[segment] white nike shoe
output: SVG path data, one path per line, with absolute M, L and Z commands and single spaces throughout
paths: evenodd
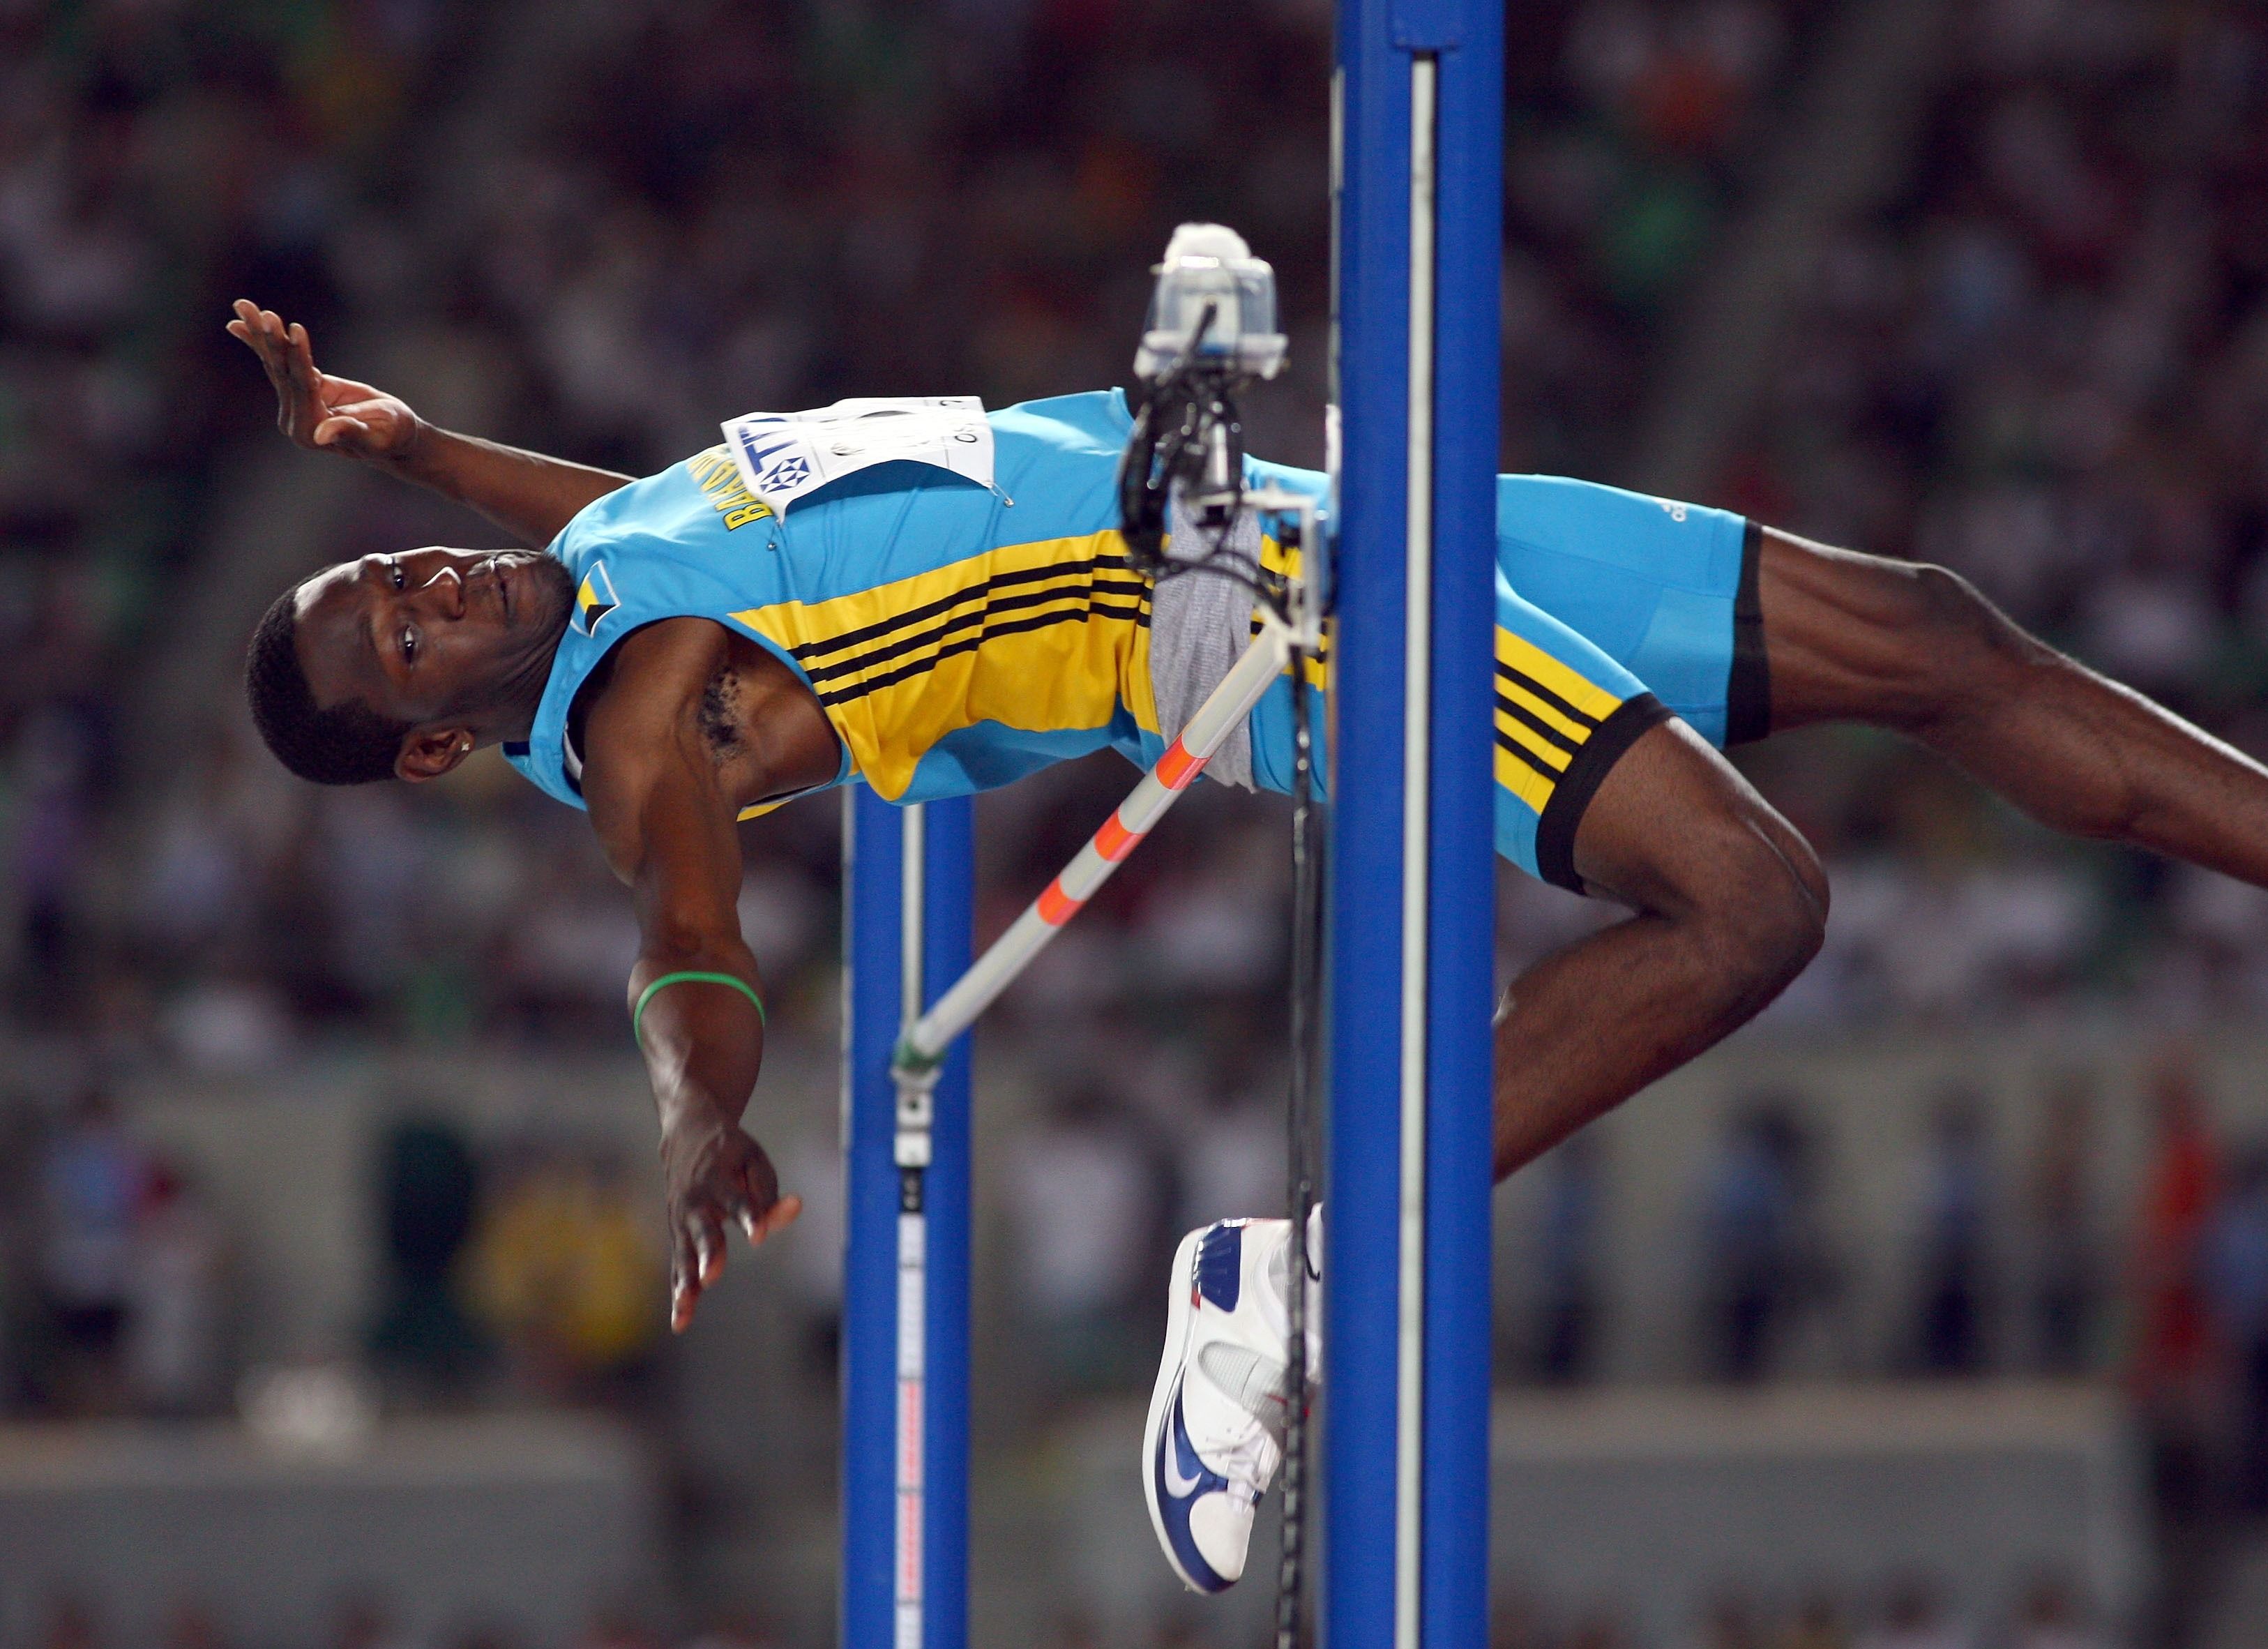
M 1218 1594 L 1236 1581 L 1244 1570 L 1256 1507 L 1280 1464 L 1286 1407 L 1288 1323 L 1286 1304 L 1291 1223 L 1282 1218 L 1223 1221 L 1189 1233 L 1177 1248 L 1172 1276 L 1167 1342 L 1145 1429 L 1143 1476 L 1145 1497 L 1157 1537 L 1174 1571 L 1193 1591 Z

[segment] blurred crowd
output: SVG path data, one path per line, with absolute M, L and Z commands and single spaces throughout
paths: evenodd
M 1617 1608 L 1606 1602 L 1569 1614 L 1556 1613 L 1517 1588 L 1498 1601 L 1489 1637 L 1489 1649 L 2111 1649 L 2123 1640 L 2093 1616 L 2078 1590 L 2062 1576 L 2047 1572 L 2016 1586 L 2005 1606 L 1981 1621 L 1955 1615 L 1926 1576 L 1894 1578 L 1877 1596 L 1847 1595 L 1823 1589 L 1788 1601 L 1736 1586 L 1726 1589 L 1682 1637 L 1657 1645 L 1639 1638 Z M 1061 1618 L 1042 1645 L 1053 1649 L 1188 1649 L 1204 1639 L 1170 1613 L 1151 1638 L 1111 1638 L 1086 1616 L 1075 1613 Z
M 2111 0 L 1997 0 L 1954 9 L 1911 166 L 1889 205 L 1822 246 L 1756 410 L 1706 498 L 1820 541 L 1951 565 L 2026 625 L 2251 750 L 2268 734 L 2259 706 L 2268 679 L 2268 574 L 2263 571 L 2264 250 L 2260 243 L 2268 24 L 2246 4 L 2156 5 Z M 1826 952 L 1775 1011 L 1782 1021 L 1834 1027 L 2117 1007 L 2183 1022 L 2256 1009 L 2268 983 L 2268 898 L 2213 875 L 2050 838 L 1933 761 L 1890 739 L 1846 732 L 1765 747 L 1746 764 L 1829 860 L 1836 896 Z M 1771 73 L 1829 25 L 1807 11 L 1601 4 L 1574 8 L 1559 55 L 1515 62 L 1506 322 L 1509 463 L 1608 478 L 1646 467 L 1627 447 L 1676 293 L 1727 225 L 1721 208 L 1756 168 L 1756 126 L 1785 100 Z M 1509 950 L 1521 957 L 1583 924 L 1541 890 L 1525 889 Z
M 1909 1157 L 1862 1170 L 1903 1186 L 1890 1246 L 1836 1204 L 1856 1146 L 1817 1095 L 1790 1086 L 1735 1098 L 1712 1144 L 1679 1170 L 1683 1373 L 1737 1386 L 1794 1378 L 2090 1378 L 2118 1381 L 2138 1417 L 2172 1573 L 2192 1573 L 2182 1531 L 2253 1527 L 2268 1509 L 2268 1140 L 2250 1125 L 2220 1123 L 2198 1065 L 2173 1051 L 2145 1075 L 2151 1127 L 2144 1159 L 2108 1184 L 2096 1142 L 2113 1098 L 2077 1070 L 2017 1104 L 1958 1086 L 1940 1093 Z M 1034 1423 L 1138 1398 L 1153 1367 L 1165 1260 L 1177 1233 L 1214 1217 L 1281 1206 L 1280 1071 L 1265 1050 L 1225 1076 L 1101 1029 L 1094 1067 L 1073 1078 L 1021 1089 L 1033 1108 L 1005 1128 L 980 1197 L 979 1432 L 1035 1437 Z M 360 1333 L 368 1394 L 392 1407 L 531 1402 L 605 1406 L 662 1435 L 662 1270 L 648 1189 L 611 1147 L 548 1129 L 475 1137 L 443 1117 L 410 1113 L 374 1142 L 377 1287 Z M 240 1410 L 258 1427 L 264 1389 L 240 1357 L 234 1233 L 195 1178 L 91 1089 L 48 1118 L 18 1111 L 0 1162 L 0 1381 L 16 1414 L 186 1416 Z M 1566 1387 L 1611 1378 L 1632 1278 L 1609 1251 L 1621 1158 L 1594 1133 L 1540 1164 L 1533 1193 L 1499 1228 L 1498 1265 L 1519 1304 L 1500 1316 L 1499 1371 L 1512 1380 Z M 2079 1649 L 2124 1640 L 2062 1586 L 2012 1577 L 2004 1616 L 1955 1619 L 1918 1580 L 1881 1599 L 1729 1591 L 1692 1631 L 1697 1649 Z M 764 1257 L 796 1356 L 768 1364 L 767 1408 L 824 1412 L 838 1336 L 841 1183 L 833 1152 L 815 1133 L 783 1145 L 782 1173 L 810 1202 L 803 1238 Z M 1624 1649 L 1635 1640 L 1614 1615 L 1546 1620 L 1511 1597 L 1498 1641 L 1524 1649 Z M 1017 1020 L 1092 1012 L 1072 971 L 1006 1005 Z M 1101 1640 L 1070 1616 L 1058 1635 L 1065 1645 Z M 1155 1641 L 1175 1644 L 1187 1623 L 1168 1610 Z
M 231 445 L 243 438 L 238 369 L 210 326 L 213 301 L 239 284 L 305 291 L 322 265 L 324 229 L 346 197 L 399 190 L 414 123 L 427 115 L 451 40 L 440 7 L 406 3 L 370 6 L 14 5 L 0 12 L 0 836 L 5 836 L 0 946 L 11 1020 L 44 1029 L 131 1016 L 139 975 L 122 960 L 137 951 L 149 851 L 136 801 L 163 792 L 175 764 L 133 743 L 135 702 L 196 568 Z
M 2100 1095 L 2074 1071 L 2022 1108 L 1958 1085 L 1937 1097 L 1919 1149 L 1909 1162 L 1871 1167 L 1904 1182 L 1901 1252 L 1873 1251 L 1833 1199 L 1851 1171 L 1818 1108 L 1794 1090 L 1759 1091 L 1738 1101 L 1709 1156 L 1693 1165 L 1684 1202 L 1690 1232 L 1690 1373 L 1734 1384 L 1796 1374 L 1893 1373 L 1933 1378 L 2021 1373 L 2056 1379 L 2119 1370 L 2149 1410 L 2213 1431 L 2245 1504 L 2268 1511 L 2268 1137 L 2215 1126 L 2192 1063 L 2169 1053 L 2149 1078 L 2150 1145 L 2130 1187 L 2104 1185 L 2094 1137 L 2105 1122 Z M 1507 1365 L 1545 1384 L 1579 1383 L 1599 1376 L 1615 1311 L 1603 1255 L 1613 1167 L 1594 1137 L 1580 1137 L 1546 1159 L 1515 1269 L 1528 1284 L 1526 1318 L 1506 1322 Z
M 214 1413 L 238 1401 L 233 1239 L 210 1189 L 105 1101 L 105 1080 L 136 1068 L 254 1078 L 380 1042 L 619 1049 L 634 924 L 580 821 L 487 759 L 423 792 L 310 791 L 275 769 L 229 697 L 185 718 L 157 691 L 175 661 L 235 645 L 195 596 L 232 550 L 231 505 L 257 496 L 318 559 L 488 530 L 375 482 L 317 496 L 327 460 L 284 449 L 254 363 L 219 329 L 238 295 L 310 325 L 324 364 L 474 411 L 482 434 L 639 474 L 711 441 L 718 418 L 865 393 L 980 393 L 990 405 L 1121 379 L 1156 251 L 1180 218 L 1229 220 L 1278 267 L 1295 367 L 1251 408 L 1257 451 L 1319 462 L 1328 270 L 1328 7 L 1319 0 L 827 0 L 447 7 L 434 0 L 117 0 L 82 6 L 0 3 L 0 1040 L 69 1045 L 77 1071 L 9 1111 L 0 1156 L 0 1403 L 42 1415 Z M 2239 0 L 1990 0 L 1957 8 L 1895 198 L 1822 247 L 1756 408 L 1705 498 L 1826 541 L 1945 562 L 2037 630 L 2249 748 L 2267 745 L 2268 16 Z M 2162 1502 L 2268 1506 L 2268 1141 L 2216 1136 L 2173 1073 L 2137 1200 L 2106 1216 L 2084 1099 L 2052 1096 L 2021 1157 L 1992 1145 L 1991 1094 L 1948 1093 L 1912 1182 L 1904 1253 L 1842 1252 L 1821 1205 L 1832 1153 L 1800 1096 L 1758 1095 L 1690 1170 L 1691 1370 L 1735 1382 L 1814 1369 L 1953 1375 L 2122 1372 L 2153 1431 Z M 1012 1376 L 1042 1408 L 1139 1388 L 1154 1350 L 1155 1281 L 1176 1233 L 1208 1218 L 1279 1207 L 1285 828 L 1274 804 L 1209 790 L 1177 811 L 987 1025 L 991 1056 L 1030 1079 L 991 1159 L 1028 1364 Z M 1535 0 L 1508 61 L 1504 467 L 1617 480 L 1700 274 L 1743 219 L 1819 48 L 1846 10 L 1821 0 Z M 1825 953 L 1770 1015 L 1790 1031 L 2122 1015 L 2180 1027 L 2268 1007 L 2268 897 L 2207 875 L 2049 837 L 1895 740 L 1837 732 L 1768 746 L 1742 760 L 1830 862 L 1836 894 Z M 613 1152 L 541 1134 L 497 1142 L 410 1120 L 374 1145 L 381 1289 L 362 1348 L 389 1395 L 646 1404 L 659 1347 L 658 1222 Z M 783 1043 L 826 1047 L 836 1012 L 838 815 L 822 797 L 748 827 L 742 913 Z M 1613 1163 L 1581 1140 L 1545 1167 L 1506 1365 L 1543 1382 L 1595 1378 L 1614 1320 L 1599 1257 Z M 1786 1610 L 1734 1597 L 1695 1634 L 1712 1649 L 2090 1649 L 2084 1608 L 2045 1581 L 1994 1623 L 1948 1623 L 1926 1592 Z M 1101 759 L 983 800 L 980 928 L 994 933 L 1084 839 L 1132 777 Z M 1506 974 L 1612 913 L 1507 876 L 1498 930 Z M 816 1240 L 780 1262 L 814 1379 L 833 1365 L 836 1276 Z M 1616 1649 L 1616 1625 L 1507 1618 L 1504 1644 Z M 832 1150 L 791 1139 L 781 1165 L 826 1230 Z M 1864 1264 L 1896 1268 L 1894 1328 L 1852 1326 Z M 50 1649 L 105 1649 L 97 1616 L 58 1604 Z M 217 1649 L 225 1634 L 185 1609 L 178 1649 Z
M 1689 4 L 1646 4 L 1639 0 L 1555 0 L 1519 8 L 1507 65 L 1503 469 L 1614 482 L 1686 293 L 1742 206 L 1801 74 L 1838 9 L 1825 0 L 1697 0 Z
M 225 1399 L 230 1330 L 225 1234 L 188 1170 L 138 1140 L 101 1090 L 77 1092 L 52 1120 L 17 1108 L 5 1114 L 7 1148 L 0 1153 L 0 1411 L 75 1415 L 126 1412 L 179 1416 L 210 1412 Z
M 698 4 L 458 12 L 412 0 L 321 1 L 260 11 L 178 3 L 11 11 L 0 202 L 11 350 L 0 353 L 0 408 L 25 423 L 0 490 L 0 603 L 13 625 L 0 709 L 10 894 L 0 948 L 19 1024 L 84 1032 L 110 1057 L 154 1050 L 218 1069 L 260 1068 L 311 1035 L 615 1034 L 630 923 L 578 824 L 490 764 L 435 797 L 312 793 L 278 777 L 229 701 L 158 748 L 136 691 L 180 646 L 166 593 L 231 546 L 211 541 L 230 482 L 293 459 L 266 432 L 267 389 L 217 325 L 239 293 L 308 323 L 332 369 L 468 389 L 487 434 L 643 474 L 712 440 L 720 416 L 863 393 L 977 389 L 991 403 L 1113 381 L 1142 310 L 1148 262 L 1178 217 L 1219 211 L 1276 250 L 1307 376 L 1299 456 L 1315 457 L 1325 259 L 1323 7 L 1256 6 L 1193 61 L 1184 48 L 1203 8 L 992 3 L 756 8 Z M 783 982 L 827 939 L 833 809 L 821 802 L 752 836 L 751 937 Z M 376 486 L 301 523 L 311 559 L 486 529 Z
M 728 1615 L 690 1631 L 664 1631 L 648 1612 L 620 1602 L 596 1608 L 581 1630 L 556 1643 L 523 1643 L 492 1625 L 472 1621 L 435 1638 L 404 1630 L 387 1598 L 358 1594 L 342 1599 L 317 1649 L 776 1649 L 786 1640 L 765 1624 L 752 1618 Z M 192 1590 L 179 1595 L 148 1638 L 125 1638 L 98 1601 L 66 1589 L 47 1598 L 35 1636 L 28 1638 L 19 1649 L 117 1649 L 121 1642 L 147 1642 L 155 1649 L 266 1649 L 271 1640 L 221 1616 Z
M 1724 1588 L 1690 1628 L 1685 1649 L 2110 1649 L 2124 1638 L 2095 1617 L 2080 1589 L 2066 1577 L 2050 1572 L 2021 1582 L 1983 1619 L 1965 1618 L 1951 1609 L 1926 1575 L 1894 1576 L 1875 1596 L 1844 1595 L 1819 1589 L 1790 1599 L 1735 1586 Z M 1569 1619 L 1559 1619 L 1516 1590 L 1498 1603 L 1492 1625 L 1490 1649 L 1631 1649 L 1631 1635 L 1610 1605 L 1602 1605 Z
M 578 822 L 485 762 L 432 794 L 313 793 L 276 774 L 228 701 L 161 746 L 137 688 L 177 646 L 175 593 L 215 556 L 227 483 L 320 467 L 267 433 L 265 386 L 216 323 L 241 292 L 308 321 L 335 369 L 460 387 L 488 434 L 642 472 L 706 442 L 719 416 L 863 392 L 977 390 L 995 403 L 1117 379 L 1155 245 L 1180 216 L 1233 217 L 1280 267 L 1296 370 L 1253 410 L 1257 447 L 1315 458 L 1328 225 L 1323 173 L 1325 9 L 1307 0 L 1256 0 L 1190 55 L 1188 8 L 1003 0 L 794 8 L 630 5 L 549 18 L 534 72 L 503 73 L 508 7 L 463 15 L 410 0 L 241 10 L 170 3 L 11 13 L 0 145 L 0 844 L 9 865 L 0 953 L 18 1024 L 227 1070 L 273 1064 L 309 1038 L 613 1035 L 630 922 Z M 1823 247 L 1762 408 L 1709 498 L 1838 543 L 1943 558 L 2026 622 L 2245 743 L 2263 685 L 2257 538 L 2252 151 L 2267 46 L 2245 7 L 2002 0 L 1961 12 L 1909 182 L 1892 207 Z M 1510 71 L 1505 464 L 1614 479 L 1698 272 L 1736 225 L 1836 9 L 1802 0 L 1568 0 L 1525 10 Z M 2217 879 L 2051 840 L 1895 740 L 1851 734 L 1759 751 L 1751 768 L 1830 859 L 1837 894 L 1828 951 L 1778 1011 L 1785 1020 L 1833 1025 L 2133 1004 L 2189 1012 L 2257 998 L 2268 902 Z M 830 959 L 836 823 L 823 799 L 748 831 L 752 937 L 782 983 Z M 306 515 L 307 558 L 487 530 L 375 483 Z M 1594 919 L 1543 888 L 1518 890 L 1506 931 L 1508 965 Z M 1138 958 L 1146 904 L 1125 898 L 1087 923 Z M 1119 781 L 1105 768 L 1066 801 L 1081 828 Z M 800 995 L 815 1033 L 828 995 L 816 972 Z M 1033 822 L 1009 801 L 987 836 Z
M 2154 5 L 2107 0 L 1997 0 L 1957 9 L 1907 183 L 1887 209 L 1824 247 L 1762 410 L 1744 432 L 1720 501 L 1825 541 L 1941 562 L 1962 572 L 2022 623 L 2250 749 L 2268 736 L 2261 703 L 2268 680 L 2268 18 L 2250 4 Z M 1837 903 L 1829 944 L 1789 1010 L 1849 1021 L 1894 1014 L 1951 1017 L 2045 1001 L 2127 999 L 2160 1016 L 2256 1012 L 2268 986 L 2268 899 L 2216 876 L 2047 840 L 1945 771 L 1884 740 L 1820 740 L 1766 766 L 1774 796 L 1831 862 Z
M 375 1142 L 372 1213 L 377 1283 L 359 1358 L 379 1385 L 366 1397 L 356 1383 L 347 1398 L 415 1406 L 497 1401 L 608 1404 L 641 1413 L 663 1324 L 664 1270 L 649 1192 L 612 1147 L 550 1133 L 519 1134 L 478 1145 L 453 1123 L 408 1115 Z M 269 1372 L 247 1366 L 239 1234 L 181 1158 L 151 1144 L 98 1087 L 79 1090 L 55 1114 L 18 1103 L 8 1108 L 0 1166 L 0 1416 L 191 1418 L 240 1411 L 255 1421 Z
M 2066 1578 L 2050 1572 L 2021 1583 L 1992 1617 L 1976 1621 L 1955 1615 L 1925 1576 L 1896 1577 L 1875 1596 L 1846 1596 L 1819 1591 L 1789 1601 L 1730 1587 L 1711 1604 L 1683 1641 L 1652 1649 L 2112 1649 L 2121 1639 L 2095 1618 L 2080 1590 Z M 341 1604 L 328 1649 L 770 1649 L 784 1639 L 755 1620 L 732 1616 L 688 1633 L 661 1631 L 636 1609 L 615 1608 L 596 1610 L 585 1630 L 563 1644 L 520 1644 L 475 1626 L 435 1643 L 402 1632 L 377 1599 L 354 1598 Z M 1563 1620 L 1517 1589 L 1498 1604 L 1490 1636 L 1490 1649 L 1640 1649 L 1616 1610 L 1604 1605 Z M 1034 1649 L 1189 1649 L 1211 1640 L 1191 1624 L 1198 1616 L 1187 1609 L 1163 1611 L 1152 1634 L 1107 1637 L 1092 1619 L 1076 1613 L 1059 1617 Z M 40 1634 L 23 1649 L 114 1649 L 115 1641 L 99 1609 L 77 1594 L 61 1594 L 49 1600 Z M 191 1594 L 174 1604 L 155 1639 L 155 1649 L 243 1649 L 226 1624 Z

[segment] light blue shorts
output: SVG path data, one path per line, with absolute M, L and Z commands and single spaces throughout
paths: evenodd
M 1768 686 L 1756 593 L 1756 531 L 1742 516 L 1559 477 L 1506 475 L 1498 477 L 1495 761 L 1497 852 L 1529 872 L 1564 887 L 1580 887 L 1572 863 L 1575 829 L 1604 775 L 1644 731 L 1675 714 L 1717 747 L 1759 737 L 1767 730 Z M 1291 778 L 1289 684 L 1278 683 L 1252 716 L 1255 777 L 1264 788 L 1286 791 Z M 1266 466 L 1274 477 L 1297 486 L 1322 478 Z

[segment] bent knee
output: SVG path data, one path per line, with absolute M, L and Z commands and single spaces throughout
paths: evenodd
M 1968 678 L 1977 657 L 1993 650 L 1998 614 L 1967 578 L 1936 563 L 1906 563 L 1864 558 L 1855 581 L 1864 583 L 1863 599 L 1852 602 L 1848 610 L 1871 631 L 1871 652 L 1886 687 L 1918 710 L 1933 708 L 1951 685 Z
M 1936 563 L 1917 563 L 1908 568 L 1910 590 L 1908 628 L 1929 647 L 1963 655 L 2001 651 L 2015 633 L 2007 618 L 1965 577 Z
M 2053 656 L 2050 651 L 2028 637 L 1962 575 L 1935 563 L 1917 563 L 1909 570 L 1908 612 L 1894 651 L 1901 666 L 1896 699 L 1903 709 L 1905 729 L 1916 732 L 2002 702 L 2014 688 L 2014 673 Z
M 1716 954 L 1719 967 L 1743 979 L 1786 981 L 1816 953 L 1823 939 L 1829 899 L 1827 878 L 1809 844 L 1739 773 L 1682 724 L 1671 721 L 1644 734 L 1609 776 L 1583 820 L 1576 842 L 1577 863 L 1587 886 L 1686 929 Z
M 1746 839 L 1727 855 L 1726 879 L 1718 894 L 1697 915 L 1723 955 L 1728 971 L 1758 989 L 1775 993 L 1815 958 L 1824 942 L 1830 894 L 1824 871 L 1809 844 L 1778 815 L 1768 812 L 1740 821 Z

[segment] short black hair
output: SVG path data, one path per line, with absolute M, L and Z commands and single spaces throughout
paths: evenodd
M 285 591 L 269 607 L 251 636 L 246 663 L 246 690 L 254 723 L 269 749 L 289 770 L 303 779 L 327 784 L 365 784 L 393 778 L 401 741 L 413 725 L 381 716 L 359 699 L 319 710 L 296 649 L 298 585 Z

